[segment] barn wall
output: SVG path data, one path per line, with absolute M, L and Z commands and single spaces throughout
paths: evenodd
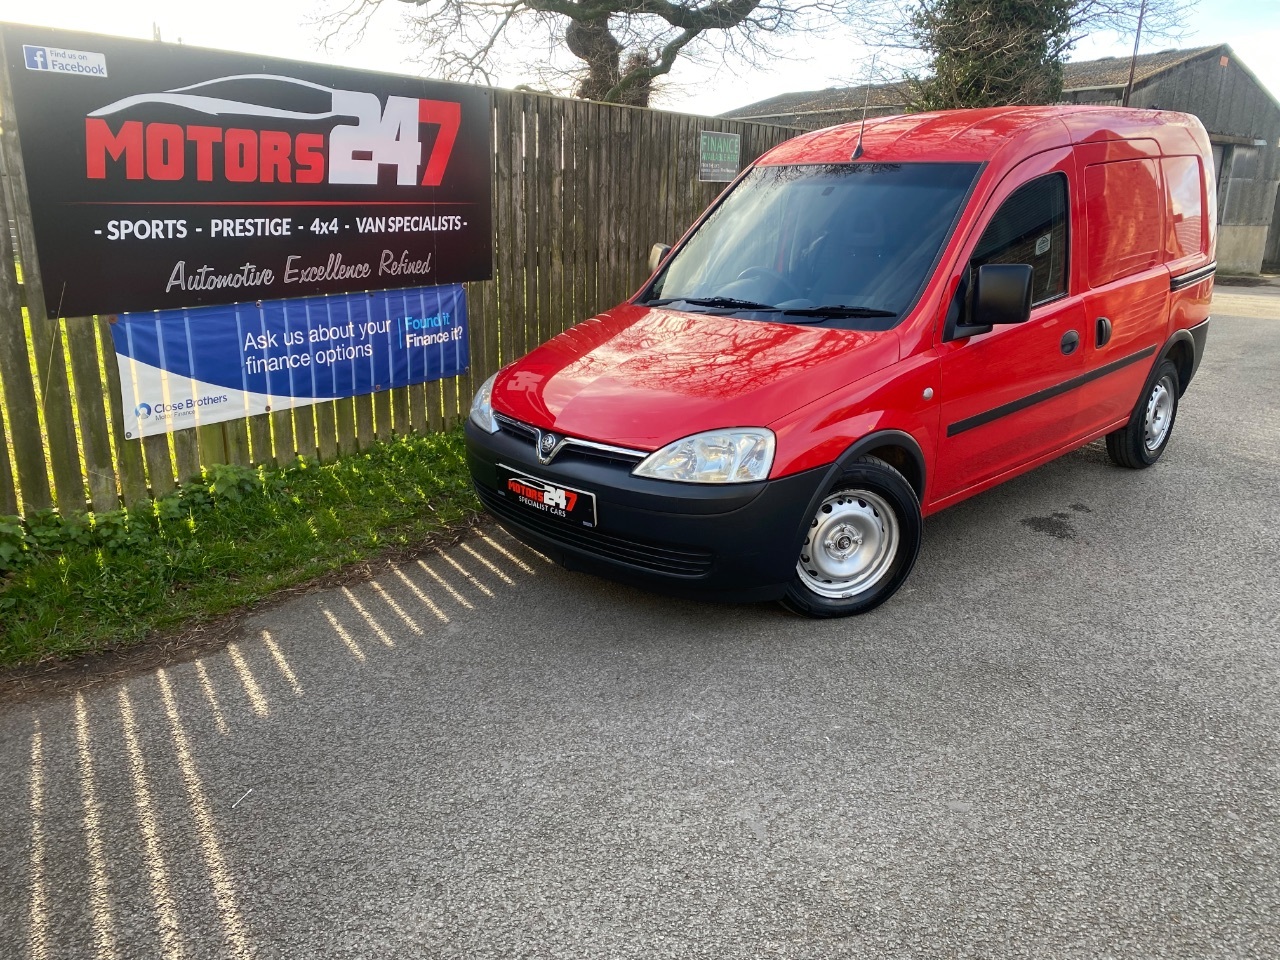
M 1219 208 L 1218 264 L 1223 272 L 1258 273 L 1265 260 L 1277 259 L 1270 243 L 1280 177 L 1280 106 L 1229 50 L 1221 49 L 1170 69 L 1137 88 L 1131 99 L 1131 106 L 1176 110 L 1197 115 L 1218 147 L 1214 153 L 1221 158 L 1217 173 Z

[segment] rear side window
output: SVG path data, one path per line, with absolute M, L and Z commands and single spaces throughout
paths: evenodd
M 1020 187 L 1004 201 L 982 234 L 970 262 L 973 269 L 986 264 L 1030 264 L 1033 268 L 1032 301 L 1036 305 L 1067 293 L 1068 210 L 1066 175 L 1055 173 L 1034 180 Z
M 1166 259 L 1173 260 L 1204 252 L 1204 232 L 1202 196 L 1202 176 L 1198 157 L 1167 157 L 1161 160 L 1166 187 L 1167 215 L 1165 234 Z
M 1097 287 L 1149 268 L 1160 262 L 1163 241 L 1162 230 L 1163 199 L 1160 192 L 1155 160 L 1135 159 L 1088 166 L 1085 171 L 1086 213 L 1088 228 L 1088 270 L 1090 286 Z

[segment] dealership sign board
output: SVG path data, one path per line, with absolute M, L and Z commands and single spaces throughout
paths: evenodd
M 460 284 L 429 287 L 122 314 L 111 327 L 120 375 L 127 438 L 136 438 L 454 376 L 469 366 L 465 289 Z
M 735 179 L 741 168 L 741 139 L 739 134 L 710 131 L 700 131 L 699 174 L 699 182 L 730 182 Z
M 46 304 L 51 316 L 69 316 L 171 308 L 482 280 L 492 277 L 490 97 L 482 88 L 201 49 L 4 24 L 3 40 L 27 179 Z

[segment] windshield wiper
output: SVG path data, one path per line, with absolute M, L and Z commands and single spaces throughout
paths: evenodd
M 679 302 L 700 306 L 715 308 L 753 310 L 758 311 L 777 311 L 778 307 L 752 301 L 726 297 L 711 297 L 703 298 L 681 297 L 647 301 L 645 305 L 656 306 L 661 306 Z
M 813 317 L 846 317 L 861 318 L 894 317 L 898 316 L 898 312 L 860 306 L 840 305 L 825 305 L 806 308 L 783 309 L 781 312 L 786 315 Z

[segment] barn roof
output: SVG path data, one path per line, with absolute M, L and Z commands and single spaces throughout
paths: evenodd
M 847 87 L 832 87 L 824 90 L 786 93 L 722 114 L 724 118 L 741 119 L 751 116 L 803 113 L 852 108 L 861 109 L 865 102 L 871 107 L 897 107 L 904 103 L 904 82 Z
M 1122 86 L 1128 82 L 1130 57 L 1108 57 L 1095 60 L 1064 64 L 1064 91 L 1101 87 Z M 1135 71 L 1135 83 L 1143 81 L 1211 51 L 1218 49 L 1218 45 L 1178 50 L 1168 50 L 1140 55 L 1136 58 Z
M 905 83 L 899 82 L 848 87 L 833 87 L 822 90 L 786 93 L 721 114 L 726 119 L 750 119 L 841 110 L 861 110 L 865 102 L 870 108 L 899 107 L 905 103 Z M 1128 82 L 1130 57 L 1108 57 L 1099 59 L 1064 64 L 1064 92 L 1102 87 L 1121 87 Z M 1226 46 L 1215 45 L 1179 50 L 1170 50 L 1138 55 L 1135 67 L 1135 85 L 1191 60 Z

